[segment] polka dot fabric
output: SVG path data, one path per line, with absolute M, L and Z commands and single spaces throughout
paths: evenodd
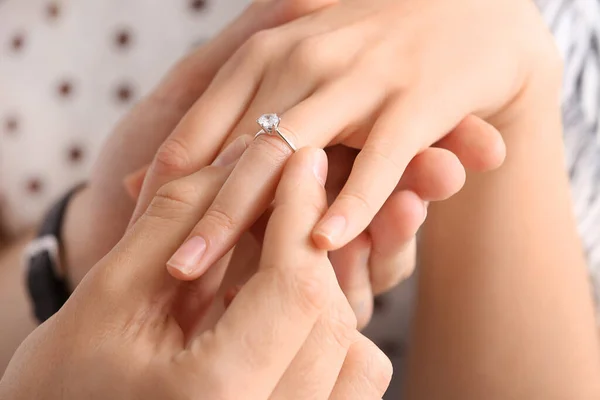
M 17 234 L 37 223 L 52 203 L 73 185 L 86 179 L 100 146 L 118 120 L 142 97 L 152 89 L 173 63 L 197 44 L 205 41 L 239 13 L 251 0 L 0 0 L 0 197 L 2 201 L 2 230 L 9 234 Z

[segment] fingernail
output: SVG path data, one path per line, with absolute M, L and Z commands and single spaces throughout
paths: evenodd
M 167 263 L 168 266 L 179 271 L 185 275 L 191 275 L 195 270 L 206 249 L 206 242 L 201 236 L 194 236 L 182 244 Z
M 347 224 L 346 220 L 343 216 L 335 215 L 329 217 L 315 230 L 315 234 L 325 237 L 333 245 L 343 234 L 345 230 Z
M 327 158 L 326 154 L 322 149 L 318 149 L 318 150 L 314 152 L 313 159 L 313 172 L 316 178 L 323 187 L 326 181 L 327 173 Z
M 246 136 L 240 136 L 226 147 L 216 158 L 211 165 L 221 167 L 228 166 L 236 162 L 243 154 L 247 147 L 247 140 Z

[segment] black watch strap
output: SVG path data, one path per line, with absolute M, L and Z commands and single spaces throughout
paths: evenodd
M 26 250 L 27 280 L 27 286 L 30 298 L 32 302 L 34 314 L 38 321 L 43 322 L 56 313 L 64 304 L 70 296 L 69 284 L 61 268 L 60 251 L 62 241 L 61 232 L 65 213 L 72 196 L 79 191 L 83 185 L 79 185 L 73 189 L 55 204 L 46 215 L 38 234 L 37 238 L 30 243 Z

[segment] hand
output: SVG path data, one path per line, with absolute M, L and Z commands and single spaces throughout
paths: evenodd
M 236 399 L 261 400 L 292 399 L 373 400 L 382 398 L 391 377 L 391 364 L 379 349 L 356 331 L 354 316 L 335 280 L 326 252 L 315 248 L 310 237 L 311 229 L 326 209 L 324 186 L 327 159 L 321 150 L 303 149 L 291 160 L 283 175 L 267 230 L 259 271 L 245 286 L 213 329 L 191 338 L 178 323 L 173 311 L 181 285 L 165 273 L 164 265 L 173 251 L 185 238 L 194 223 L 206 210 L 233 167 L 210 167 L 171 183 L 161 189 L 145 213 L 119 243 L 87 276 L 63 308 L 29 337 L 18 350 L 0 384 L 0 397 L 15 399 L 128 399 L 135 398 L 178 399 Z M 296 194 L 299 189 L 304 195 L 301 199 Z
M 284 23 L 329 4 L 332 0 L 283 0 L 276 2 L 257 2 L 249 6 L 247 10 L 227 27 L 222 33 L 178 63 L 153 92 L 138 104 L 122 121 L 109 138 L 100 154 L 87 188 L 74 197 L 67 214 L 63 234 L 65 244 L 64 255 L 71 283 L 76 286 L 90 268 L 112 248 L 122 236 L 131 217 L 135 204 L 124 190 L 122 182 L 125 176 L 151 161 L 158 148 L 179 122 L 183 116 L 204 91 L 220 68 L 249 36 L 258 31 Z
M 414 269 L 416 261 L 416 240 L 415 233 L 423 221 L 427 206 L 409 187 L 416 189 L 418 193 L 432 193 L 432 190 L 450 190 L 454 186 L 462 185 L 463 176 L 461 165 L 451 153 L 436 149 L 425 152 L 410 164 L 416 167 L 409 167 L 398 190 L 386 204 L 367 230 L 342 249 L 330 253 L 330 258 L 340 284 L 358 319 L 358 327 L 362 329 L 368 324 L 372 315 L 374 296 L 385 292 L 410 275 Z M 250 239 L 239 240 L 235 247 L 243 246 L 241 268 L 235 268 L 235 258 L 228 265 L 220 265 L 218 272 L 211 272 L 211 277 L 208 281 L 204 278 L 189 285 L 194 293 L 202 293 L 202 297 L 213 295 L 221 282 L 212 277 L 222 277 L 223 269 L 228 267 L 220 292 L 216 296 L 220 299 L 224 294 L 223 290 L 244 283 L 255 269 L 252 264 L 253 260 L 249 255 L 256 246 L 246 246 Z M 327 149 L 330 172 L 326 187 L 328 201 L 332 201 L 337 197 L 348 177 L 357 152 L 353 149 L 338 145 Z M 127 178 L 126 186 L 133 199 L 138 200 L 147 169 L 143 169 Z M 452 139 L 456 134 L 462 135 L 459 139 L 470 139 L 468 143 L 486 145 L 485 141 L 490 139 L 484 130 L 471 129 L 466 131 L 457 130 L 448 140 Z M 260 240 L 263 232 L 253 229 L 254 236 Z M 222 302 L 216 301 L 216 308 L 220 307 Z M 425 168 L 429 164 L 439 168 Z
M 520 0 L 507 2 L 463 0 L 449 4 L 440 0 L 424 2 L 363 2 L 356 0 L 337 4 L 288 25 L 255 35 L 220 72 L 205 95 L 199 100 L 159 151 L 149 171 L 139 204 L 140 211 L 161 184 L 207 163 L 209 159 L 201 154 L 224 145 L 221 137 L 231 132 L 229 142 L 238 135 L 256 130 L 254 118 L 267 111 L 283 112 L 283 126 L 297 146 L 342 143 L 352 147 L 364 147 L 354 165 L 353 173 L 325 218 L 337 217 L 339 232 L 333 232 L 330 224 L 317 227 L 315 238 L 319 245 L 330 250 L 340 249 L 364 230 L 379 211 L 383 221 L 388 220 L 384 206 L 401 180 L 419 166 L 435 170 L 435 163 L 420 163 L 434 143 L 453 152 L 467 168 L 483 159 L 484 169 L 498 166 L 504 158 L 502 140 L 481 141 L 490 145 L 472 148 L 473 142 L 457 140 L 475 124 L 490 137 L 497 132 L 489 125 L 468 115 L 475 113 L 502 128 L 509 123 L 518 123 L 518 115 L 554 87 L 558 69 L 555 54 L 544 25 L 533 6 Z M 290 151 L 278 138 L 262 135 L 246 155 L 209 210 L 189 237 L 200 237 L 206 244 L 202 253 L 189 260 L 175 260 L 185 271 L 171 270 L 178 279 L 195 279 L 228 250 L 269 205 L 281 168 Z M 405 214 L 423 215 L 422 201 L 441 200 L 458 190 L 454 185 L 450 190 L 416 194 L 422 199 Z M 447 169 L 444 182 L 451 181 L 453 169 Z M 473 61 L 456 55 L 478 54 Z M 197 135 L 199 131 L 217 132 L 214 136 Z M 433 118 L 424 110 L 436 110 Z M 445 157 L 454 156 L 436 148 Z

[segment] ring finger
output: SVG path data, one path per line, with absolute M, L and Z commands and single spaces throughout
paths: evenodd
M 185 272 L 173 274 L 177 279 L 192 280 L 198 277 L 213 263 L 229 251 L 243 232 L 247 230 L 269 205 L 272 199 L 283 165 L 292 152 L 286 143 L 278 137 L 270 135 L 260 135 L 250 146 L 220 192 L 210 208 L 194 229 L 191 236 L 201 236 L 207 244 L 202 255 L 197 255 L 185 267 Z M 281 132 L 298 148 L 308 145 L 318 147 L 324 147 L 337 134 L 351 124 L 362 120 L 376 109 L 382 91 L 376 91 L 363 79 L 350 79 L 346 83 L 338 80 L 333 88 L 322 89 L 281 116 Z M 326 102 L 330 95 L 329 90 L 337 91 L 341 89 L 337 85 L 352 84 L 356 92 L 363 93 L 363 96 L 357 96 L 336 107 L 332 107 L 326 118 L 319 119 L 305 118 L 307 103 L 309 108 L 314 108 L 314 102 Z

